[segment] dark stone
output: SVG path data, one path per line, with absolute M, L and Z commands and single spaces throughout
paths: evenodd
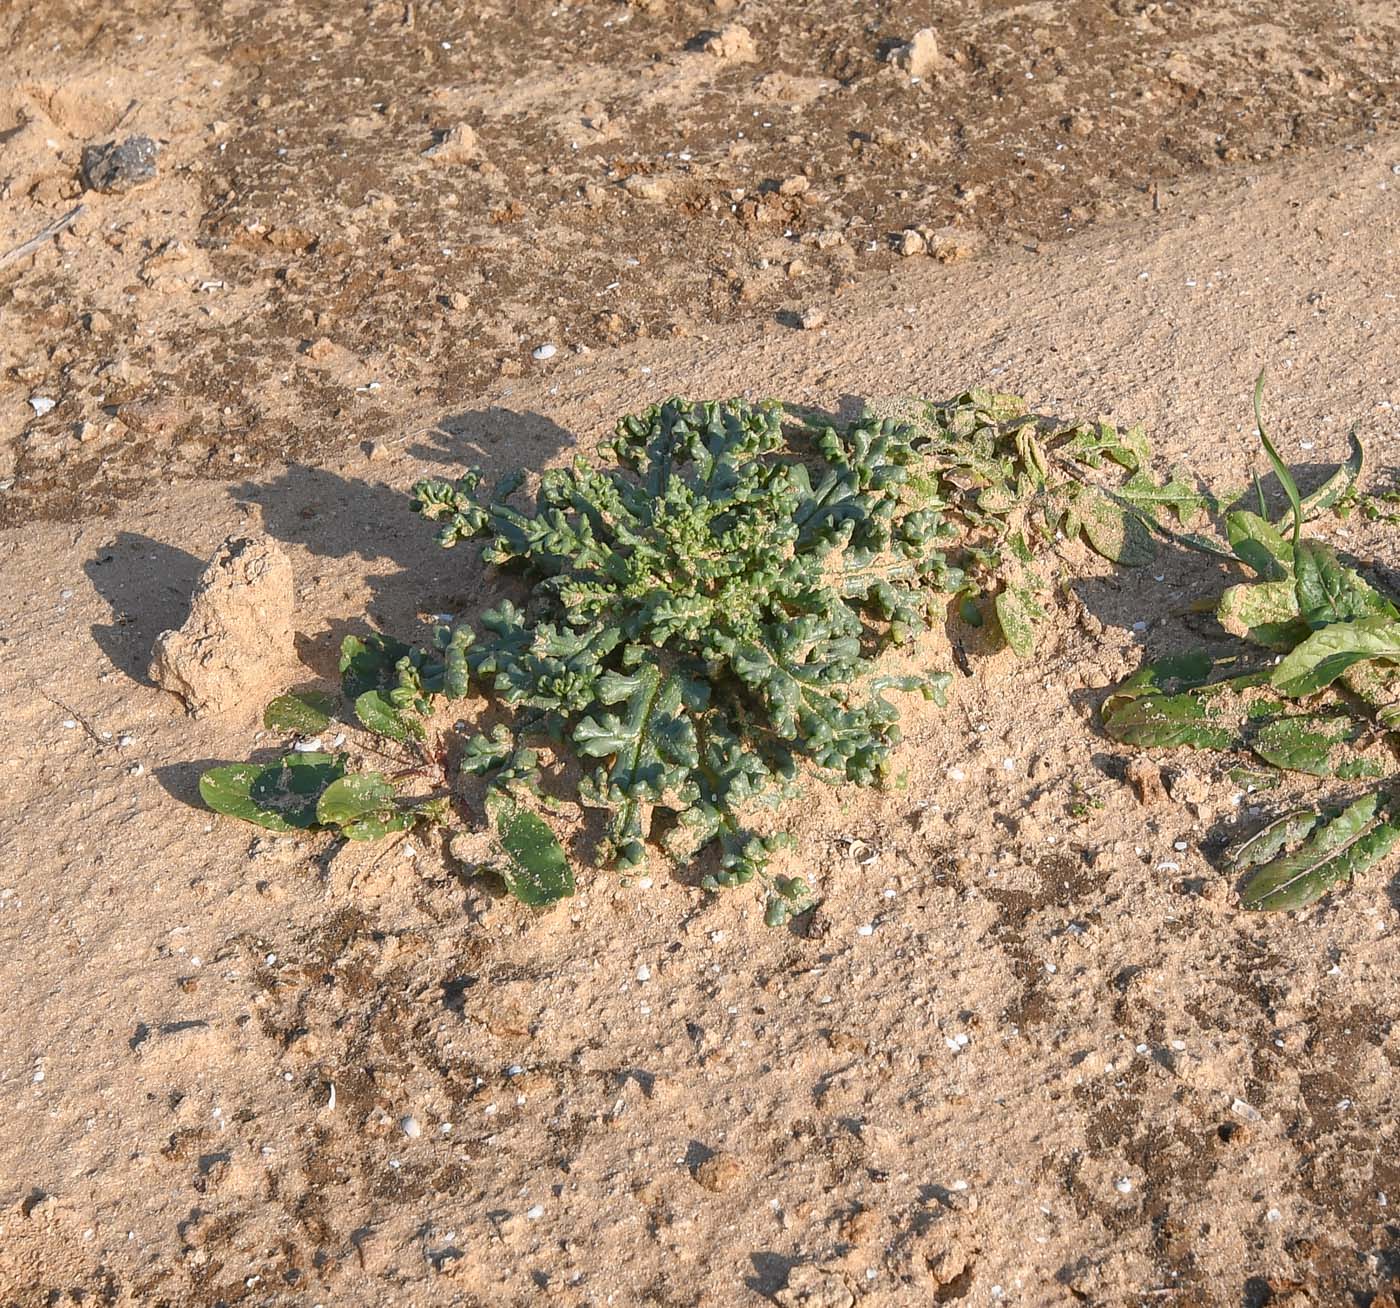
M 140 135 L 129 137 L 119 143 L 114 141 L 85 147 L 82 157 L 82 180 L 88 189 L 104 192 L 124 192 L 155 178 L 158 146 L 150 137 Z

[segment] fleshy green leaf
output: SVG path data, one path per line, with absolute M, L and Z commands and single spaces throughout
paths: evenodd
M 391 637 L 378 633 L 372 633 L 364 637 L 347 635 L 342 642 L 339 664 L 344 694 L 347 700 L 354 702 L 367 691 L 374 689 L 387 689 L 395 684 L 395 672 L 398 661 L 412 652 L 409 646 Z
M 275 831 L 285 832 L 297 829 L 276 810 L 262 807 L 251 798 L 251 787 L 265 770 L 263 766 L 249 763 L 238 763 L 210 769 L 201 776 L 199 784 L 200 795 L 208 807 L 221 814 L 256 824 Z
M 316 813 L 318 822 L 327 826 L 342 826 L 372 815 L 376 816 L 396 810 L 396 797 L 392 785 L 378 772 L 368 772 L 343 776 L 328 787 L 319 797 Z
M 322 791 L 344 772 L 343 758 L 315 752 L 290 754 L 269 765 L 236 764 L 213 768 L 200 778 L 200 793 L 206 804 L 215 811 L 277 831 L 309 829 L 315 825 L 317 800 Z

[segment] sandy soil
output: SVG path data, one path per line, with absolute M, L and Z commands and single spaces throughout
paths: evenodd
M 1400 18 L 1390 0 L 1055 0 L 897 0 L 856 7 L 844 0 L 529 0 L 528 4 L 431 1 L 0 0 L 0 256 L 82 201 L 82 217 L 38 254 L 0 269 L 0 522 L 81 517 L 150 485 L 197 477 L 227 478 L 283 457 L 303 459 L 400 434 L 405 408 L 454 405 L 497 377 L 536 371 L 535 348 L 555 345 L 554 372 L 601 347 L 755 318 L 791 326 L 903 258 L 959 259 L 982 244 L 1019 252 L 1105 219 L 1174 205 L 1174 178 L 1231 171 L 1396 126 Z M 77 174 L 83 146 L 138 131 L 162 145 L 158 180 L 126 195 L 82 193 Z M 890 57 L 921 28 L 936 32 L 933 56 L 915 70 Z
M 383 853 L 261 835 L 198 808 L 198 771 L 256 746 L 258 705 L 194 720 L 144 678 L 154 636 L 182 618 L 196 572 L 224 535 L 259 524 L 285 546 L 297 571 L 300 676 L 327 674 L 341 633 L 373 623 L 409 635 L 421 613 L 482 607 L 492 587 L 468 555 L 439 553 L 402 492 L 418 474 L 465 459 L 535 468 L 596 442 L 615 415 L 665 394 L 772 394 L 832 407 L 910 390 L 945 395 L 977 380 L 1024 393 L 1040 412 L 1146 421 L 1167 461 L 1234 483 L 1256 465 L 1247 391 L 1260 364 L 1273 368 L 1269 400 L 1285 455 L 1305 467 L 1339 457 L 1356 420 L 1380 478 L 1397 467 L 1400 140 L 1381 137 L 1295 164 L 1182 187 L 1156 217 L 952 266 L 907 259 L 828 305 L 826 326 L 797 333 L 770 319 L 566 358 L 537 377 L 501 380 L 468 408 L 405 388 L 345 415 L 344 457 L 274 466 L 256 477 L 155 487 L 106 515 L 0 533 L 0 723 L 7 816 L 0 828 L 0 978 L 13 997 L 0 1036 L 0 1280 L 5 1304 L 889 1304 L 1380 1304 L 1398 1274 L 1394 959 L 1400 892 L 1376 878 L 1296 919 L 1244 916 L 1210 858 L 1254 811 L 1206 756 L 1161 753 L 1172 798 L 1144 808 L 1123 779 L 1124 754 L 1095 728 L 1100 690 L 1151 655 L 1210 639 L 1182 609 L 1215 575 L 1208 560 L 1174 555 L 1128 578 L 1072 553 L 1044 659 L 981 658 L 945 710 L 915 710 L 890 791 L 821 790 L 775 819 L 799 835 L 793 864 L 821 885 L 822 907 L 796 930 L 768 930 L 749 895 L 708 896 L 657 865 L 648 886 L 594 873 L 567 907 L 536 916 L 455 873 L 437 845 Z M 1392 571 L 1400 566 L 1393 532 L 1352 521 L 1331 537 Z

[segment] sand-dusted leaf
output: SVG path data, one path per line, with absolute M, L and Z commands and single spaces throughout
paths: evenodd
M 216 769 L 207 794 L 202 780 L 201 791 L 208 803 L 210 798 L 233 807 L 218 809 L 276 830 L 312 828 L 315 824 L 315 806 L 320 793 L 344 772 L 344 757 L 315 752 L 291 753 L 251 773 L 237 772 L 233 769 Z M 246 803 L 251 810 L 242 804 L 238 795 L 246 780 Z
M 1292 578 L 1292 547 L 1273 525 L 1255 513 L 1247 510 L 1236 510 L 1227 515 L 1226 522 L 1227 537 L 1235 555 L 1265 581 L 1279 581 Z
M 1242 893 L 1243 907 L 1253 910 L 1295 911 L 1310 905 L 1338 883 L 1363 873 L 1387 854 L 1400 837 L 1400 825 L 1393 820 L 1388 805 L 1382 808 L 1383 793 L 1373 792 L 1359 798 L 1334 817 L 1317 825 L 1295 851 L 1280 855 L 1257 869 L 1247 882 Z
M 1228 850 L 1221 864 L 1227 872 L 1241 872 L 1271 861 L 1285 849 L 1305 838 L 1326 815 L 1317 809 L 1303 809 L 1284 814 Z M 1337 815 L 1334 810 L 1329 816 Z
M 1382 616 L 1332 624 L 1315 631 L 1283 658 L 1273 672 L 1270 683 L 1282 693 L 1291 697 L 1305 696 L 1329 685 L 1356 663 L 1375 659 L 1400 660 L 1400 621 Z
M 329 786 L 320 796 L 317 805 L 317 819 L 324 826 L 341 826 L 355 822 L 367 816 L 393 811 L 396 807 L 395 791 L 390 782 L 377 771 L 343 776 Z
M 545 906 L 572 895 L 575 890 L 574 874 L 560 843 L 546 823 L 536 814 L 521 806 L 508 796 L 498 794 L 487 806 L 495 826 L 503 855 L 499 870 L 509 891 L 520 902 L 533 907 Z
M 1216 608 L 1217 619 L 1227 632 L 1271 649 L 1289 650 L 1306 634 L 1306 627 L 1300 622 L 1295 583 L 1290 579 L 1276 581 L 1261 581 L 1241 583 L 1226 589 Z
M 1163 510 L 1174 512 L 1178 522 L 1183 526 L 1204 512 L 1208 504 L 1207 497 L 1192 489 L 1174 469 L 1167 481 L 1158 483 L 1145 470 L 1137 472 L 1113 492 L 1115 498 L 1125 501 L 1156 525 L 1165 526 Z
M 1095 551 L 1111 561 L 1126 566 L 1143 566 L 1155 559 L 1156 545 L 1149 530 L 1138 513 L 1117 503 L 1095 487 L 1085 487 L 1074 497 L 1073 510 L 1079 519 L 1084 536 Z
M 1137 698 L 1150 694 L 1175 694 L 1207 683 L 1216 666 L 1215 659 L 1201 651 L 1191 651 L 1181 654 L 1168 656 L 1145 665 L 1120 684 L 1106 703 L 1105 708 L 1116 701 Z
M 1265 722 L 1249 739 L 1250 748 L 1264 761 L 1276 767 L 1322 776 L 1336 775 L 1348 759 L 1347 746 L 1362 734 L 1365 726 L 1350 714 L 1309 714 L 1275 717 Z
M 1197 694 L 1188 692 L 1175 695 L 1151 694 L 1121 702 L 1103 718 L 1105 729 L 1112 738 L 1131 745 L 1169 747 L 1184 746 L 1221 749 L 1237 744 L 1238 734 L 1213 718 L 1209 713 L 1207 701 Z
M 1009 583 L 995 598 L 994 606 L 998 621 L 1007 644 L 1018 657 L 1029 657 L 1034 651 L 1036 621 L 1044 618 L 1044 611 L 1027 588 Z
M 1320 512 L 1336 506 L 1357 482 L 1363 467 L 1365 451 L 1354 430 L 1348 434 L 1349 456 L 1327 479 L 1318 489 L 1301 499 L 1298 509 L 1304 522 L 1310 520 Z M 1277 525 L 1281 531 L 1288 528 L 1292 514 L 1282 516 Z
M 249 763 L 236 763 L 211 769 L 202 774 L 199 783 L 200 795 L 208 807 L 221 814 L 257 824 L 275 831 L 288 831 L 298 829 L 276 809 L 264 807 L 252 799 L 251 788 L 266 769 L 261 765 Z
M 289 691 L 268 703 L 263 716 L 263 724 L 266 729 L 292 732 L 304 735 L 312 735 L 328 726 L 337 708 L 336 697 L 317 690 Z

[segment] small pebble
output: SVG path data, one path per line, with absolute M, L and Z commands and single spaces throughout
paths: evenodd
M 1115 1188 L 1118 1193 L 1126 1195 L 1132 1192 L 1133 1188 L 1133 1183 L 1131 1178 L 1125 1176 L 1117 1179 L 1115 1183 Z
M 37 416 L 43 416 L 52 410 L 56 405 L 56 401 L 46 396 L 35 396 L 30 398 L 29 402 Z
M 554 357 L 557 352 L 557 347 L 551 343 L 544 343 L 539 346 L 532 352 L 532 356 L 535 360 L 544 361 Z
M 411 1139 L 417 1139 L 421 1134 L 421 1126 L 417 1118 L 411 1115 L 403 1118 L 399 1124 L 405 1136 Z
M 651 969 L 646 965 L 642 965 L 637 968 L 635 975 L 638 982 L 645 982 L 649 980 L 651 976 Z
M 543 1205 L 535 1204 L 526 1211 L 526 1218 L 533 1221 L 540 1219 L 544 1214 L 545 1210 Z
M 857 929 L 857 934 L 861 936 L 869 936 L 873 934 L 874 928 L 872 924 L 862 924 Z

